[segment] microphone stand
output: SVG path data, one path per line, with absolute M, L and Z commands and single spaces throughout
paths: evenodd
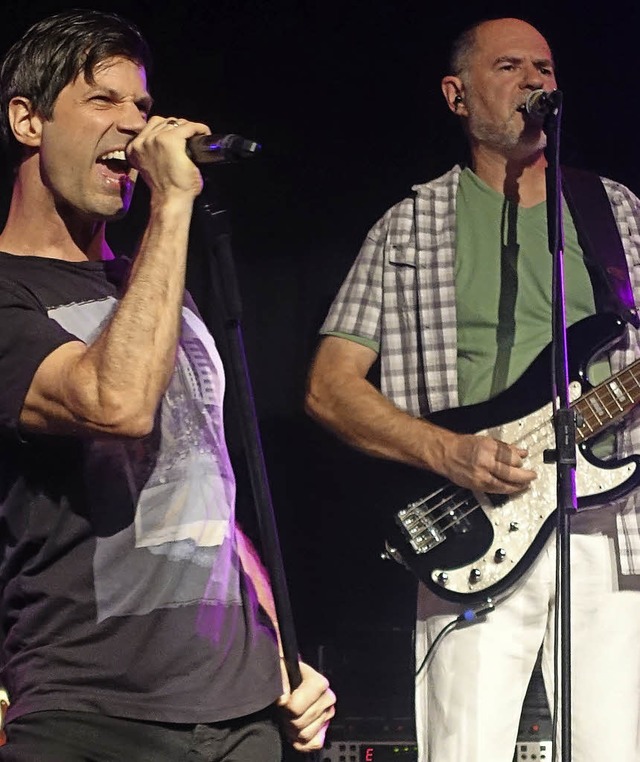
M 570 514 L 577 509 L 575 481 L 576 455 L 576 428 L 574 414 L 570 407 L 567 350 L 563 259 L 564 255 L 564 241 L 562 215 L 561 171 L 559 157 L 560 125 L 562 110 L 562 93 L 556 90 L 553 94 L 553 106 L 544 117 L 543 130 L 548 138 L 545 153 L 547 160 L 546 175 L 548 240 L 553 262 L 552 297 L 552 394 L 554 410 L 555 448 L 554 456 L 557 468 L 557 570 L 560 605 L 556 607 L 560 617 L 561 693 L 561 762 L 571 762 L 571 663 L 570 576 Z
M 212 188 L 205 179 L 204 189 L 196 202 L 195 212 L 201 223 L 207 249 L 205 266 L 208 271 L 213 303 L 222 316 L 229 366 L 230 390 L 239 421 L 256 511 L 262 551 L 262 559 L 269 574 L 285 664 L 291 691 L 300 686 L 299 652 L 290 601 L 266 470 L 241 328 L 242 305 L 237 281 L 230 240 L 230 227 L 226 210 L 220 209 L 215 202 Z

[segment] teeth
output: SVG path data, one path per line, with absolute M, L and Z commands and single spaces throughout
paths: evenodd
M 112 160 L 127 161 L 126 155 L 124 150 L 116 150 L 103 154 L 100 158 L 101 161 Z

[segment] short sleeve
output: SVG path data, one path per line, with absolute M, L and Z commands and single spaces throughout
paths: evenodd
M 371 346 L 380 347 L 380 326 L 382 299 L 383 260 L 387 226 L 386 219 L 382 218 L 371 230 L 364 242 L 356 259 L 338 293 L 320 330 L 321 334 L 346 335 L 363 339 Z
M 34 375 L 43 360 L 53 351 L 63 344 L 78 339 L 49 318 L 39 302 L 26 287 L 0 279 L 0 431 L 16 430 L 24 401 Z

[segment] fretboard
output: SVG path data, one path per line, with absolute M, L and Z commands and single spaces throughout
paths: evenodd
M 628 414 L 640 400 L 640 358 L 617 374 L 611 377 L 582 396 L 570 407 L 577 412 L 577 443 L 585 441 Z

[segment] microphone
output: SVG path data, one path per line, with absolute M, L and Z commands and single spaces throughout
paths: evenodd
M 226 163 L 255 156 L 261 151 L 261 145 L 256 142 L 235 134 L 215 134 L 211 135 L 196 135 L 187 140 L 186 153 L 195 164 Z
M 538 119 L 542 119 L 551 113 L 556 113 L 559 107 L 562 95 L 559 90 L 547 91 L 540 88 L 529 93 L 525 102 L 520 108 L 520 110 L 530 116 Z

